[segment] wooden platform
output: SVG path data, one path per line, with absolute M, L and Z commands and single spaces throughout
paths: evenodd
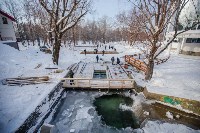
M 132 79 L 94 79 L 78 78 L 64 78 L 62 79 L 61 79 L 63 83 L 63 88 L 72 88 L 77 89 L 75 88 L 80 89 L 80 88 L 85 89 L 83 88 L 87 89 L 117 89 L 115 90 L 120 89 L 133 89 L 135 84 L 135 81 Z
M 116 51 L 105 51 L 104 55 L 105 54 L 120 54 Z M 95 51 L 86 51 L 86 54 L 96 54 Z M 98 51 L 97 54 L 103 54 L 103 52 L 102 51 Z M 85 54 L 83 50 L 80 54 Z

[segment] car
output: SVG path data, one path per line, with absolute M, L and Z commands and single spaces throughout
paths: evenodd
M 40 46 L 40 51 L 44 52 L 49 49 L 45 46 Z
M 40 46 L 40 51 L 47 53 L 52 54 L 51 50 L 47 47 L 45 46 Z

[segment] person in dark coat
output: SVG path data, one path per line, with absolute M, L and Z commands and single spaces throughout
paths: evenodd
M 70 68 L 69 73 L 69 78 L 73 78 L 74 74 L 74 73 Z M 74 84 L 74 80 L 70 80 L 70 85 Z
M 0 40 L 3 41 L 1 34 L 1 31 L 0 34 Z
M 117 64 L 120 64 L 120 60 L 117 56 Z
M 105 44 L 105 49 L 106 51 L 106 47 L 107 47 Z
M 114 60 L 115 60 L 113 56 L 111 59 L 112 62 L 112 66 L 114 64 Z
M 84 53 L 86 56 L 86 50 L 85 48 Z
M 98 54 L 96 57 L 97 63 L 98 63 L 99 58 Z
M 102 54 L 103 52 L 102 56 L 104 56 L 105 52 L 103 49 Z

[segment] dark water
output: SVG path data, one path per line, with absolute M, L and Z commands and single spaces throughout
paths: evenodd
M 124 111 L 119 108 L 119 105 L 122 104 L 127 104 L 125 105 L 130 106 L 133 104 L 133 100 L 131 98 L 116 94 L 112 94 L 114 95 L 105 95 L 98 98 L 96 98 L 95 102 L 94 100 L 94 104 L 96 108 L 98 115 L 101 116 L 102 122 L 109 126 L 115 127 L 119 129 L 122 128 L 130 127 L 134 128 L 134 129 L 139 127 L 138 123 L 137 125 L 137 120 L 133 112 L 131 111 Z
M 100 70 L 101 71 L 97 70 L 94 70 L 93 77 L 95 79 L 106 79 L 107 78 L 106 73 L 106 71 Z

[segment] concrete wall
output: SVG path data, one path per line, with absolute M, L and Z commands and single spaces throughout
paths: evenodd
M 13 23 L 10 19 L 6 17 L 7 18 L 8 24 L 3 24 L 2 16 L 3 17 L 5 17 L 4 15 L 0 14 L 0 28 L 1 36 L 4 41 L 9 40 L 16 41 L 16 38 L 14 30 Z
M 164 95 L 150 92 L 146 89 L 148 88 L 144 88 L 143 94 L 144 94 L 147 99 L 151 99 L 163 102 L 165 102 L 164 99 L 166 96 L 174 100 L 179 101 L 182 108 L 188 110 L 189 110 L 199 115 L 200 115 L 200 101 L 197 101 L 183 98 L 171 96 Z

